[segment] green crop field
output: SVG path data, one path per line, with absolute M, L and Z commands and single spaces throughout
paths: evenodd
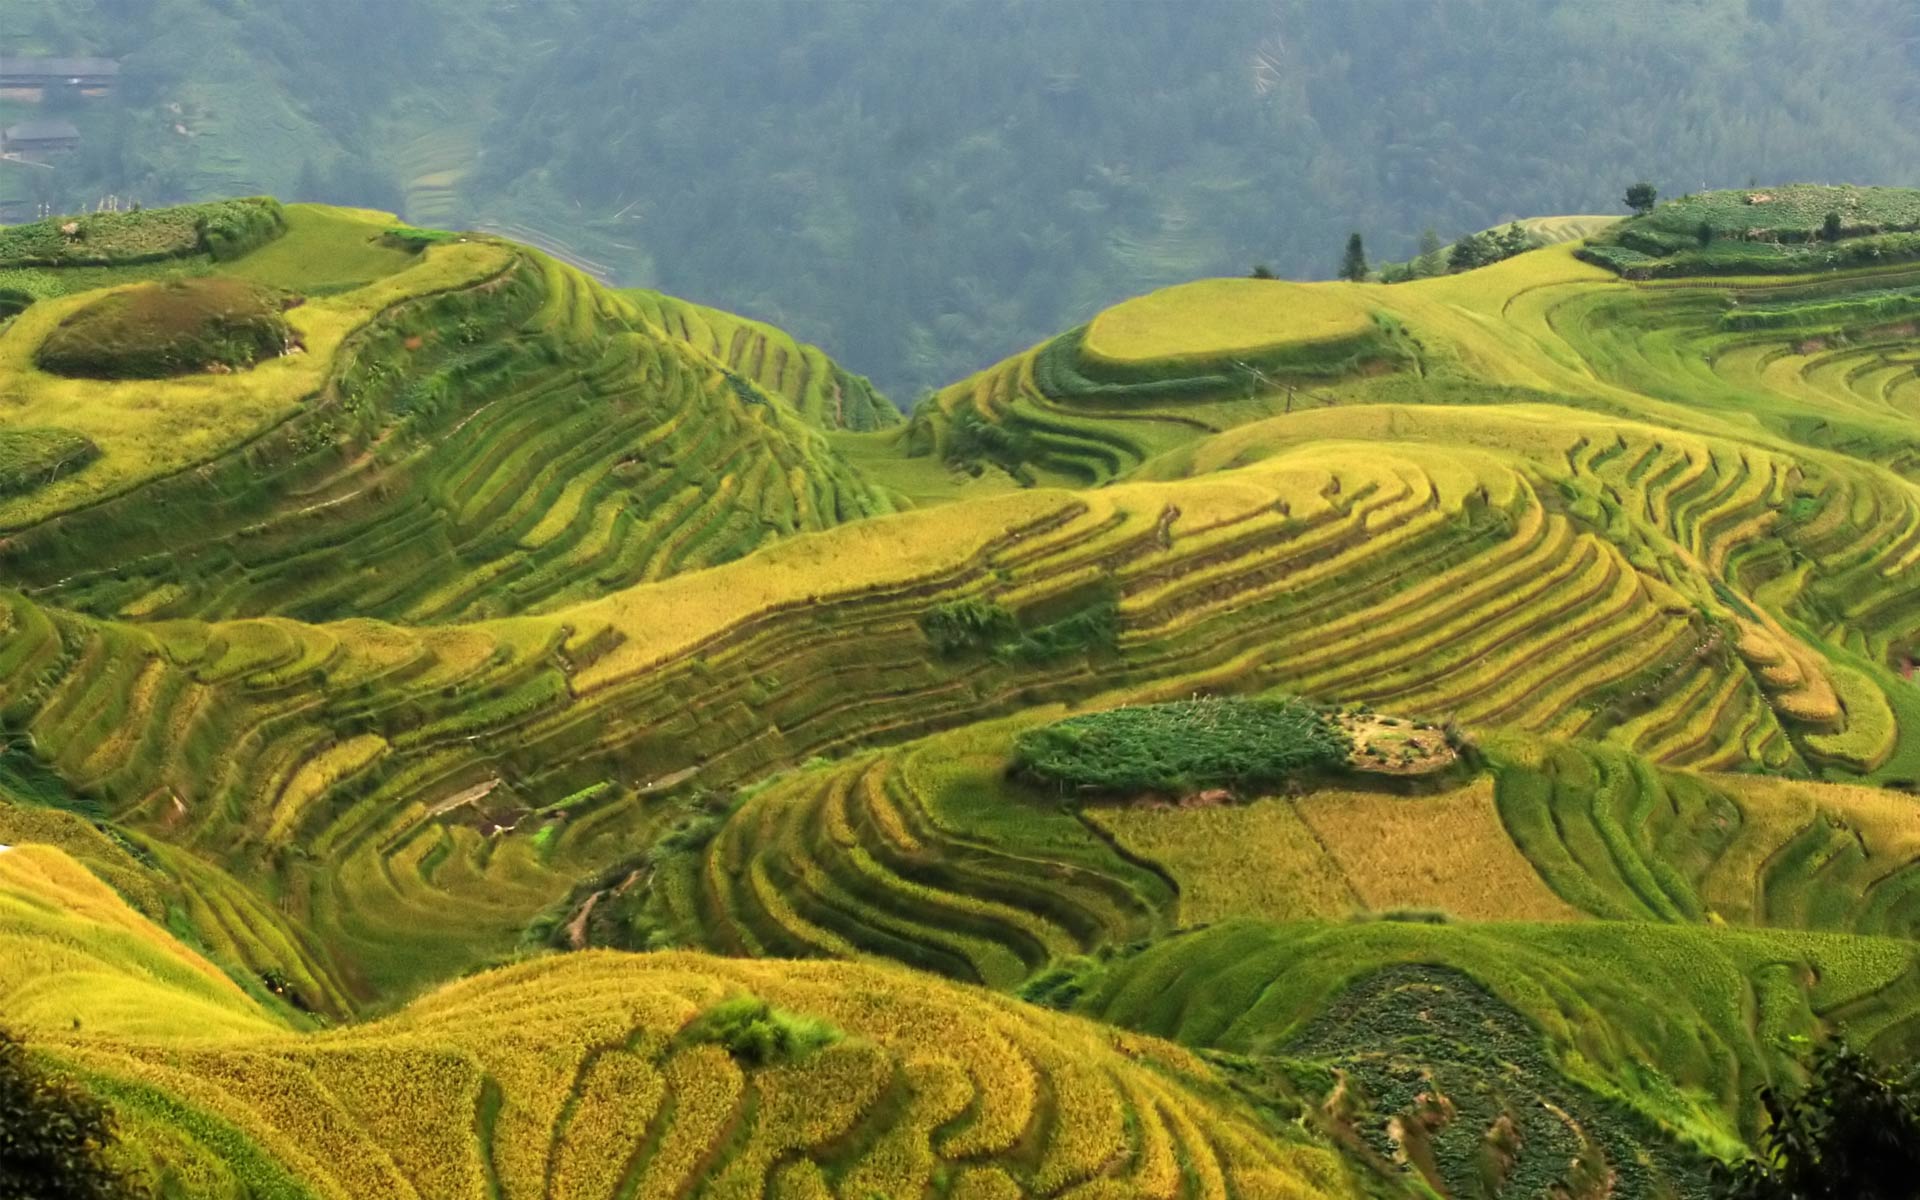
M 103 217 L 84 239 L 119 256 L 29 255 L 64 224 L 20 233 L 0 294 L 0 1022 L 114 1106 L 125 1134 L 115 1154 L 167 1197 L 411 1197 L 1705 1197 L 1712 1161 L 1744 1155 L 1762 1128 L 1756 1089 L 1793 1083 L 1802 1047 L 1838 1035 L 1897 1060 L 1920 1055 L 1920 692 L 1920 334 L 1909 311 L 1920 269 L 1895 257 L 1801 269 L 1843 200 L 1845 242 L 1905 236 L 1914 193 L 1785 189 L 1687 198 L 1620 226 L 1579 218 L 1533 223 L 1539 247 L 1480 269 L 1393 285 L 1207 281 L 1141 297 L 898 411 L 863 378 L 780 329 L 654 292 L 624 292 L 501 235 L 411 229 L 378 212 L 257 204 Z M 1722 271 L 1679 244 L 1645 271 L 1608 255 L 1706 221 L 1747 257 Z M 285 323 L 269 353 L 226 356 L 223 337 L 258 315 Z M 1732 237 L 1739 219 L 1771 202 L 1809 239 Z M 67 368 L 160 347 L 167 371 Z

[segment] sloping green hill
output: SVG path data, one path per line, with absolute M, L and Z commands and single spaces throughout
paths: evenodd
M 821 398 L 844 374 L 813 350 L 822 384 L 771 390 L 656 323 L 658 316 L 547 257 L 486 238 L 445 239 L 407 254 L 382 217 L 295 205 L 286 235 L 230 268 L 288 289 L 294 353 L 232 377 L 196 371 L 155 384 L 55 379 L 29 360 L 35 345 L 92 298 L 92 291 L 40 301 L 15 322 L 15 420 L 72 429 L 100 449 L 97 460 L 0 506 L 12 578 L 30 586 L 54 585 L 62 603 L 99 613 L 404 617 L 435 620 L 515 613 L 734 558 L 773 538 L 888 511 L 891 501 L 840 462 L 822 436 L 840 417 Z M 228 265 L 193 256 L 121 271 L 127 278 L 226 271 Z M 63 270 L 36 268 L 48 288 L 113 284 L 112 272 L 63 285 Z M 869 391 L 861 393 L 860 419 L 893 410 Z
M 0 879 L 28 871 L 0 1013 L 132 1113 L 133 1154 L 168 1165 L 175 1194 L 442 1195 L 969 1194 L 1689 1197 L 1758 1131 L 1754 1089 L 1792 1081 L 1797 1047 L 1837 1030 L 1889 1057 L 1913 1056 L 1920 711 L 1909 677 L 1920 626 L 1920 356 L 1901 299 L 1920 276 L 1904 261 L 1767 275 L 1625 274 L 1585 261 L 1614 243 L 1558 243 L 1476 271 L 1398 285 L 1207 280 L 1148 295 L 933 396 L 903 425 L 863 381 L 779 330 L 660 295 L 622 293 L 508 240 L 405 228 L 378 214 L 293 205 L 234 244 L 176 212 L 19 232 L 18 309 L 0 333 L 0 521 L 0 846 Z M 124 336 L 220 337 L 216 295 L 271 296 L 286 344 L 250 365 L 219 359 L 158 380 L 78 380 L 43 367 L 47 342 L 120 313 L 131 288 L 142 298 Z M 796 1038 L 817 1017 L 847 1036 L 802 1065 L 750 1069 L 689 1031 L 735 990 L 786 1012 L 753 1038 Z M 981 1027 L 1025 1050 L 1033 1103 L 985 1143 L 996 1049 L 940 1050 L 940 1032 Z M 1021 739 L 1099 754 L 1104 727 L 1158 731 L 1113 770 L 1036 773 Z M 419 1092 L 417 1123 L 391 1121 L 353 1097 L 399 1083 Z M 1221 717 L 1201 775 L 1185 753 L 1146 763 L 1185 728 Z M 538 1068 L 517 1057 L 516 1021 L 578 1048 Z M 195 1042 L 156 998 L 171 987 L 210 1025 Z M 1256 755 L 1234 741 L 1272 712 L 1290 713 Z M 888 1022 L 916 1006 L 950 1014 L 897 1038 Z M 686 1105 L 709 1115 L 696 1134 L 658 1116 Z M 95 942 L 116 966 L 71 966 Z

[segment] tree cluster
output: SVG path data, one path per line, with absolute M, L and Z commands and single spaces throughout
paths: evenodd
M 1487 231 L 1470 235 L 1455 243 L 1448 255 L 1447 262 L 1449 271 L 1456 272 L 1474 269 L 1510 258 L 1530 248 L 1530 241 L 1525 231 L 1515 222 L 1500 231 Z
M 1503 228 L 1467 235 L 1448 248 L 1442 245 L 1436 233 L 1430 228 L 1423 233 L 1418 256 L 1406 263 L 1394 264 L 1381 268 L 1380 277 L 1384 282 L 1396 283 L 1471 270 L 1504 260 L 1532 248 L 1532 239 L 1517 221 Z

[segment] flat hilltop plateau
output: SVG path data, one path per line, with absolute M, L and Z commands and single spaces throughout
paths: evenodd
M 1761 1090 L 1799 1087 L 1808 1046 L 1833 1038 L 1899 1064 L 1920 1046 L 1920 192 L 1793 186 L 1681 197 L 1632 218 L 1528 221 L 1496 262 L 1392 283 L 1204 279 L 1139 297 L 900 410 L 860 375 L 774 326 L 652 291 L 621 291 L 504 237 L 409 227 L 384 214 L 251 198 L 0 228 L 0 1019 L 34 1068 L 66 1078 L 113 1112 L 109 1163 L 158 1197 L 457 1200 L 691 1197 L 1708 1198 L 1714 1164 L 1747 1159 L 1768 1126 Z

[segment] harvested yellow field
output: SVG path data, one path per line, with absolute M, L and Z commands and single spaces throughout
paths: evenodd
M 1292 283 L 1270 280 L 1212 279 L 1166 288 L 1102 311 L 1088 330 L 1083 349 L 1090 358 L 1118 363 L 1209 360 L 1294 344 L 1332 341 L 1366 333 L 1372 328 L 1370 309 L 1359 286 L 1342 283 Z
M 1483 777 L 1462 788 L 1426 797 L 1342 790 L 1317 791 L 1296 802 L 1299 817 L 1366 909 L 1437 908 L 1463 918 L 1485 920 L 1567 920 L 1582 916 L 1553 893 L 1513 843 L 1497 814 L 1492 777 Z
M 1186 925 L 1209 923 L 1241 915 L 1280 921 L 1343 916 L 1361 906 L 1360 898 L 1289 800 L 1270 798 L 1246 803 L 1181 808 L 1166 806 L 1103 807 L 1088 810 L 1088 816 L 1131 852 L 1161 864 L 1180 884 L 1179 922 Z
M 1161 864 L 1179 883 L 1181 924 L 1211 923 L 1236 917 L 1288 921 L 1409 908 L 1439 909 L 1463 918 L 1490 920 L 1571 920 L 1582 915 L 1553 894 L 1508 836 L 1495 809 L 1492 778 L 1484 777 L 1459 789 L 1425 797 L 1342 789 L 1317 790 L 1297 799 L 1265 798 L 1246 803 L 1188 807 L 1148 806 L 1094 808 L 1087 815 L 1129 851 Z

